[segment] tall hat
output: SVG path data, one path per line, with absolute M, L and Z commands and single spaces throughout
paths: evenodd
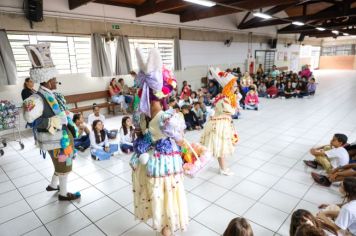
M 140 48 L 136 48 L 136 55 L 139 68 L 139 72 L 137 76 L 137 82 L 140 88 L 139 95 L 141 99 L 139 108 L 141 112 L 145 113 L 146 115 L 150 116 L 150 102 L 153 100 L 161 99 L 168 96 L 173 90 L 176 86 L 176 80 L 172 72 L 163 66 L 162 60 L 158 49 L 154 48 L 149 52 L 147 60 L 145 60 L 142 52 Z
M 50 48 L 50 44 L 48 43 L 40 43 L 42 44 L 30 45 L 25 45 L 25 47 L 32 65 L 32 67 L 30 70 L 30 76 L 32 80 L 36 83 L 39 83 L 46 82 L 54 78 L 58 75 L 58 73 L 53 63 L 51 56 Z
M 222 72 L 219 68 L 215 68 L 211 67 L 210 66 L 209 71 L 214 79 L 216 79 L 219 84 L 224 88 L 230 81 L 234 79 L 236 80 L 236 77 L 230 73 L 223 71 Z

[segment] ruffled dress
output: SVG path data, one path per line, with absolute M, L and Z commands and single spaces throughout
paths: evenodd
M 225 97 L 221 97 L 216 103 L 214 110 L 215 110 L 215 114 L 209 120 L 205 126 L 200 140 L 201 144 L 205 146 L 212 153 L 215 158 L 226 157 L 234 152 L 234 147 L 233 138 L 236 133 L 232 121 L 232 116 L 235 112 L 235 108 L 232 107 L 229 100 Z
M 135 218 L 145 222 L 151 218 L 154 230 L 160 231 L 165 227 L 169 227 L 171 231 L 182 230 L 186 230 L 189 221 L 186 196 L 183 181 L 184 177 L 183 172 L 183 162 L 180 148 L 173 139 L 183 134 L 184 124 L 179 123 L 181 119 L 177 118 L 177 114 L 161 111 L 149 122 L 149 132 L 134 142 L 134 148 L 135 152 L 129 163 L 133 169 L 132 176 L 132 180 L 134 199 L 134 210 Z M 149 157 L 146 165 L 139 161 L 139 156 L 144 153 L 148 153 Z

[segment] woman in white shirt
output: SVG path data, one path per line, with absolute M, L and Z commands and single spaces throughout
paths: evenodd
M 127 116 L 124 116 L 122 120 L 122 126 L 120 130 L 120 147 L 123 152 L 128 154 L 131 152 L 133 152 L 133 143 L 135 136 L 134 128 L 132 124 L 131 118 Z
M 106 132 L 104 131 L 103 124 L 101 120 L 95 120 L 94 122 L 93 120 L 92 130 L 89 137 L 90 139 L 91 152 L 92 156 L 95 160 L 105 160 L 110 159 L 110 158 L 113 153 L 118 151 L 118 145 L 116 144 L 109 144 L 108 138 Z
M 338 236 L 343 236 L 356 235 L 356 177 L 346 177 L 342 183 L 340 187 L 340 191 L 345 197 L 346 203 L 342 205 L 341 210 L 339 211 L 327 211 L 321 212 L 316 216 L 319 218 L 332 228 L 337 232 L 338 232 Z M 336 220 L 329 220 L 334 219 Z

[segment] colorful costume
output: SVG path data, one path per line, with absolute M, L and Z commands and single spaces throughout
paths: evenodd
M 72 159 L 75 152 L 73 138 L 77 137 L 77 129 L 69 115 L 64 97 L 60 94 L 56 93 L 41 84 L 55 79 L 57 72 L 53 64 L 51 57 L 49 44 L 39 44 L 37 45 L 27 45 L 26 48 L 33 66 L 30 72 L 31 79 L 36 83 L 40 83 L 41 85 L 37 93 L 31 96 L 24 101 L 24 117 L 28 123 L 32 123 L 34 136 L 37 145 L 41 150 L 45 158 L 46 150 L 51 157 L 54 167 L 54 173 L 51 184 L 47 187 L 47 191 L 59 190 L 59 200 L 72 200 L 80 197 L 80 194 L 74 195 L 67 192 L 67 178 L 68 174 L 72 169 Z M 57 187 L 59 181 L 60 188 Z
M 131 159 L 130 164 L 133 170 L 132 175 L 132 182 L 134 198 L 135 218 L 146 222 L 151 218 L 154 230 L 160 231 L 167 226 L 171 231 L 186 230 L 189 221 L 187 203 L 183 181 L 184 177 L 183 170 L 183 162 L 180 147 L 176 144 L 176 140 L 182 140 L 185 126 L 178 114 L 171 110 L 165 112 L 161 110 L 150 120 L 148 126 L 145 123 L 146 119 L 141 119 L 141 125 L 143 135 L 134 141 L 134 149 L 135 153 Z M 149 101 L 153 99 L 157 101 L 157 97 L 163 94 L 168 95 L 173 89 L 176 84 L 172 74 L 164 68 L 162 73 L 161 59 L 157 51 L 153 50 L 150 54 L 147 64 L 143 65 L 141 52 L 137 51 L 137 56 L 140 61 L 140 72 L 138 77 L 142 82 L 141 91 L 140 111 L 150 117 L 151 115 Z
M 209 120 L 205 126 L 200 141 L 202 144 L 208 148 L 208 150 L 212 152 L 214 157 L 221 158 L 233 153 L 234 149 L 234 145 L 237 141 L 237 135 L 234 127 L 232 121 L 232 115 L 236 112 L 237 103 L 236 94 L 231 94 L 231 88 L 236 84 L 236 79 L 233 75 L 210 68 L 210 70 L 215 78 L 221 85 L 223 89 L 222 93 L 218 95 L 215 99 L 214 103 L 215 107 L 214 109 L 215 113 Z

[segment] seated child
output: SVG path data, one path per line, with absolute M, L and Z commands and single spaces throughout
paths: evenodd
M 288 81 L 287 84 L 284 89 L 284 95 L 286 99 L 293 97 L 295 97 L 295 92 L 293 87 L 292 86 L 292 82 L 290 81 Z
M 291 221 L 289 231 L 289 235 L 294 236 L 298 230 L 301 226 L 307 224 L 322 232 L 328 230 L 328 228 L 323 226 L 321 221 L 308 211 L 303 209 L 298 209 L 293 212 L 293 213 L 291 217 Z
M 181 108 L 186 105 L 190 107 L 192 105 L 192 101 L 190 97 L 191 96 L 185 95 L 184 95 L 182 100 L 179 101 L 179 105 Z
M 238 119 L 239 118 L 241 114 L 240 113 L 241 107 L 240 103 L 243 97 L 241 93 L 240 94 L 240 89 L 241 88 L 237 87 L 236 91 L 235 91 L 237 103 L 237 105 L 236 109 L 235 114 L 232 115 L 233 120 L 234 119 Z
M 186 126 L 187 129 L 190 130 L 196 129 L 199 130 L 203 127 L 202 126 L 199 122 L 199 120 L 198 118 L 192 110 L 191 111 L 187 105 L 186 105 L 182 107 L 182 113 L 183 113 Z
M 95 102 L 93 105 L 93 113 L 88 116 L 88 122 L 89 126 L 93 126 L 92 125 L 95 120 L 101 120 L 104 125 L 105 121 L 105 116 L 101 114 L 100 113 L 100 108 Z
M 254 110 L 258 110 L 259 101 L 258 96 L 255 91 L 255 87 L 251 86 L 250 89 L 250 90 L 247 94 L 245 100 L 245 108 L 247 109 Z
M 108 137 L 105 131 L 104 132 L 103 124 L 101 120 L 95 120 L 93 123 L 92 127 L 92 131 L 90 132 L 90 136 L 91 152 L 93 159 L 98 160 L 105 160 L 110 159 L 110 157 L 113 153 L 118 151 L 118 145 L 116 144 L 109 144 L 108 139 Z
M 269 98 L 273 98 L 277 97 L 278 93 L 278 90 L 275 84 L 272 85 L 268 88 L 266 92 L 267 92 L 267 97 Z
M 307 85 L 305 81 L 305 78 L 301 79 L 303 80 L 299 80 L 296 86 L 296 87 L 295 91 L 298 98 L 303 98 L 303 97 L 308 95 L 308 90 Z
M 267 95 L 267 88 L 265 82 L 261 82 L 258 87 L 258 96 L 261 97 L 266 97 Z
M 307 84 L 308 91 L 308 95 L 312 95 L 311 96 L 315 95 L 316 87 L 315 78 L 311 78 L 309 81 L 308 86 Z
M 316 148 L 311 148 L 310 152 L 316 159 L 311 161 L 304 160 L 305 164 L 310 167 L 316 169 L 318 165 L 321 165 L 327 173 L 331 173 L 333 169 L 339 167 L 344 166 L 349 163 L 349 155 L 344 146 L 347 142 L 347 136 L 343 134 L 335 134 L 330 142 L 330 145 L 327 145 Z
M 126 116 L 122 118 L 122 126 L 120 130 L 120 147 L 123 152 L 128 154 L 131 152 L 133 152 L 133 143 L 135 136 L 134 128 L 132 124 L 131 118 L 127 116 Z
M 244 218 L 243 218 L 238 217 L 231 220 L 224 233 L 223 236 L 252 236 L 254 235 L 251 227 L 247 220 Z
M 339 189 L 340 193 L 345 197 L 345 203 L 341 207 L 340 211 L 332 211 L 334 210 L 326 211 L 322 211 L 316 215 L 318 218 L 323 221 L 323 223 L 333 230 L 336 234 L 334 235 L 341 235 L 345 236 L 352 235 L 356 235 L 356 178 L 352 177 L 346 177 L 342 183 Z M 325 206 L 324 203 L 321 207 Z
M 203 125 L 205 123 L 206 119 L 206 117 L 203 111 L 200 106 L 200 103 L 199 102 L 195 102 L 194 105 L 193 109 L 191 110 L 194 112 L 198 119 L 200 124 Z
M 327 234 L 321 229 L 311 225 L 307 223 L 305 223 L 298 227 L 298 228 L 294 236 L 327 236 Z
M 78 131 L 78 137 L 74 139 L 74 144 L 75 148 L 81 151 L 85 151 L 86 149 L 90 147 L 90 141 L 89 137 L 90 131 L 86 124 L 85 125 L 84 119 L 82 114 L 78 113 L 79 114 L 74 114 L 73 119 L 73 121 L 77 127 Z

